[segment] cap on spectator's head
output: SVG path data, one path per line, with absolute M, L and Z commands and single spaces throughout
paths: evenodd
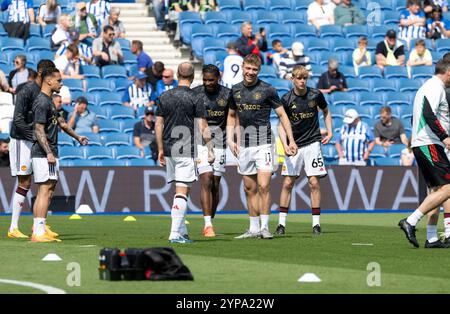
M 69 30 L 69 34 L 70 40 L 71 42 L 76 41 L 79 39 L 79 33 L 77 29 L 75 28 L 70 28 Z
M 139 80 L 142 79 L 146 79 L 148 77 L 147 74 L 146 74 L 143 72 L 139 72 L 141 71 L 137 72 L 135 75 L 135 78 Z
M 396 32 L 392 29 L 388 30 L 386 33 L 386 37 L 393 39 L 397 38 L 396 37 Z
M 84 2 L 78 2 L 76 5 L 76 6 L 78 10 L 82 10 L 82 9 L 86 8 L 86 3 Z
M 292 45 L 292 54 L 295 56 L 302 56 L 304 53 L 304 47 L 302 43 L 300 42 L 294 42 Z
M 144 115 L 154 114 L 154 112 L 153 108 L 149 107 L 146 107 L 144 113 L 146 114 Z
M 76 104 L 80 104 L 80 103 L 84 104 L 88 104 L 88 103 L 87 99 L 83 96 L 81 96 L 77 98 L 75 102 Z
M 343 121 L 346 124 L 350 124 L 354 122 L 354 120 L 358 118 L 359 116 L 358 112 L 354 109 L 348 109 L 345 113 L 345 117 Z

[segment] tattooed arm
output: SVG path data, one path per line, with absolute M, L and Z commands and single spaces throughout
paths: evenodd
M 47 159 L 49 164 L 55 164 L 56 160 L 54 155 L 50 148 L 45 131 L 45 124 L 37 123 L 35 123 L 35 129 L 34 133 L 37 140 L 42 149 L 44 150 L 47 155 Z
M 88 138 L 85 136 L 79 136 L 67 123 L 62 117 L 58 117 L 58 124 L 61 128 L 65 132 L 70 136 L 75 139 L 82 145 L 87 145 L 88 141 Z

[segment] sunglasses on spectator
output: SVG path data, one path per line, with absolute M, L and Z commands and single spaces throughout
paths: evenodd
M 172 76 L 161 76 L 164 78 L 172 78 Z

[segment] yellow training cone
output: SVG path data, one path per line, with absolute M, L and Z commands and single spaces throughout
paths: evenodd
M 125 217 L 123 221 L 128 222 L 133 222 L 137 221 L 135 217 L 131 216 L 126 216 L 128 217 Z
M 79 220 L 83 218 L 81 216 L 77 214 L 74 214 L 70 216 L 69 219 L 72 220 Z

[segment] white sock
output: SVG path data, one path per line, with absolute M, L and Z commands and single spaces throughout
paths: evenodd
M 285 226 L 286 226 L 286 223 L 287 213 L 280 212 L 279 215 L 279 224 Z
M 450 218 L 444 218 L 444 223 L 445 233 L 445 237 L 448 238 L 450 237 Z
M 427 239 L 429 243 L 432 243 L 438 241 L 437 225 L 427 225 Z
M 424 215 L 423 216 L 422 212 L 417 209 L 407 218 L 407 222 L 412 226 L 416 226 L 417 224 Z
M 205 228 L 208 227 L 212 226 L 212 220 L 211 216 L 204 216 Z
M 250 227 L 249 231 L 253 233 L 256 233 L 260 231 L 260 219 L 257 215 L 256 217 L 249 217 L 250 219 Z
M 320 215 L 312 215 L 312 225 L 313 227 L 317 225 L 320 225 Z
M 28 191 L 29 190 L 18 187 L 13 197 L 13 202 L 12 213 L 10 229 L 9 231 L 11 232 L 15 229 L 18 228 L 18 224 L 23 205 L 25 201 L 26 195 Z
M 35 236 L 41 236 L 45 234 L 45 230 L 46 220 L 45 218 L 34 218 L 34 221 L 33 230 Z
M 180 235 L 187 235 L 188 233 L 188 231 L 186 223 L 186 217 L 184 217 L 181 223 L 179 230 Z
M 171 211 L 172 224 L 171 225 L 171 232 L 169 238 L 170 239 L 174 239 L 180 237 L 181 233 L 182 232 L 181 227 L 184 223 L 186 210 L 187 206 L 187 197 L 184 195 L 180 194 L 176 194 L 173 201 L 173 205 Z
M 262 215 L 261 213 L 260 217 L 261 221 L 261 230 L 266 229 L 268 230 L 269 228 L 269 221 L 270 215 Z

